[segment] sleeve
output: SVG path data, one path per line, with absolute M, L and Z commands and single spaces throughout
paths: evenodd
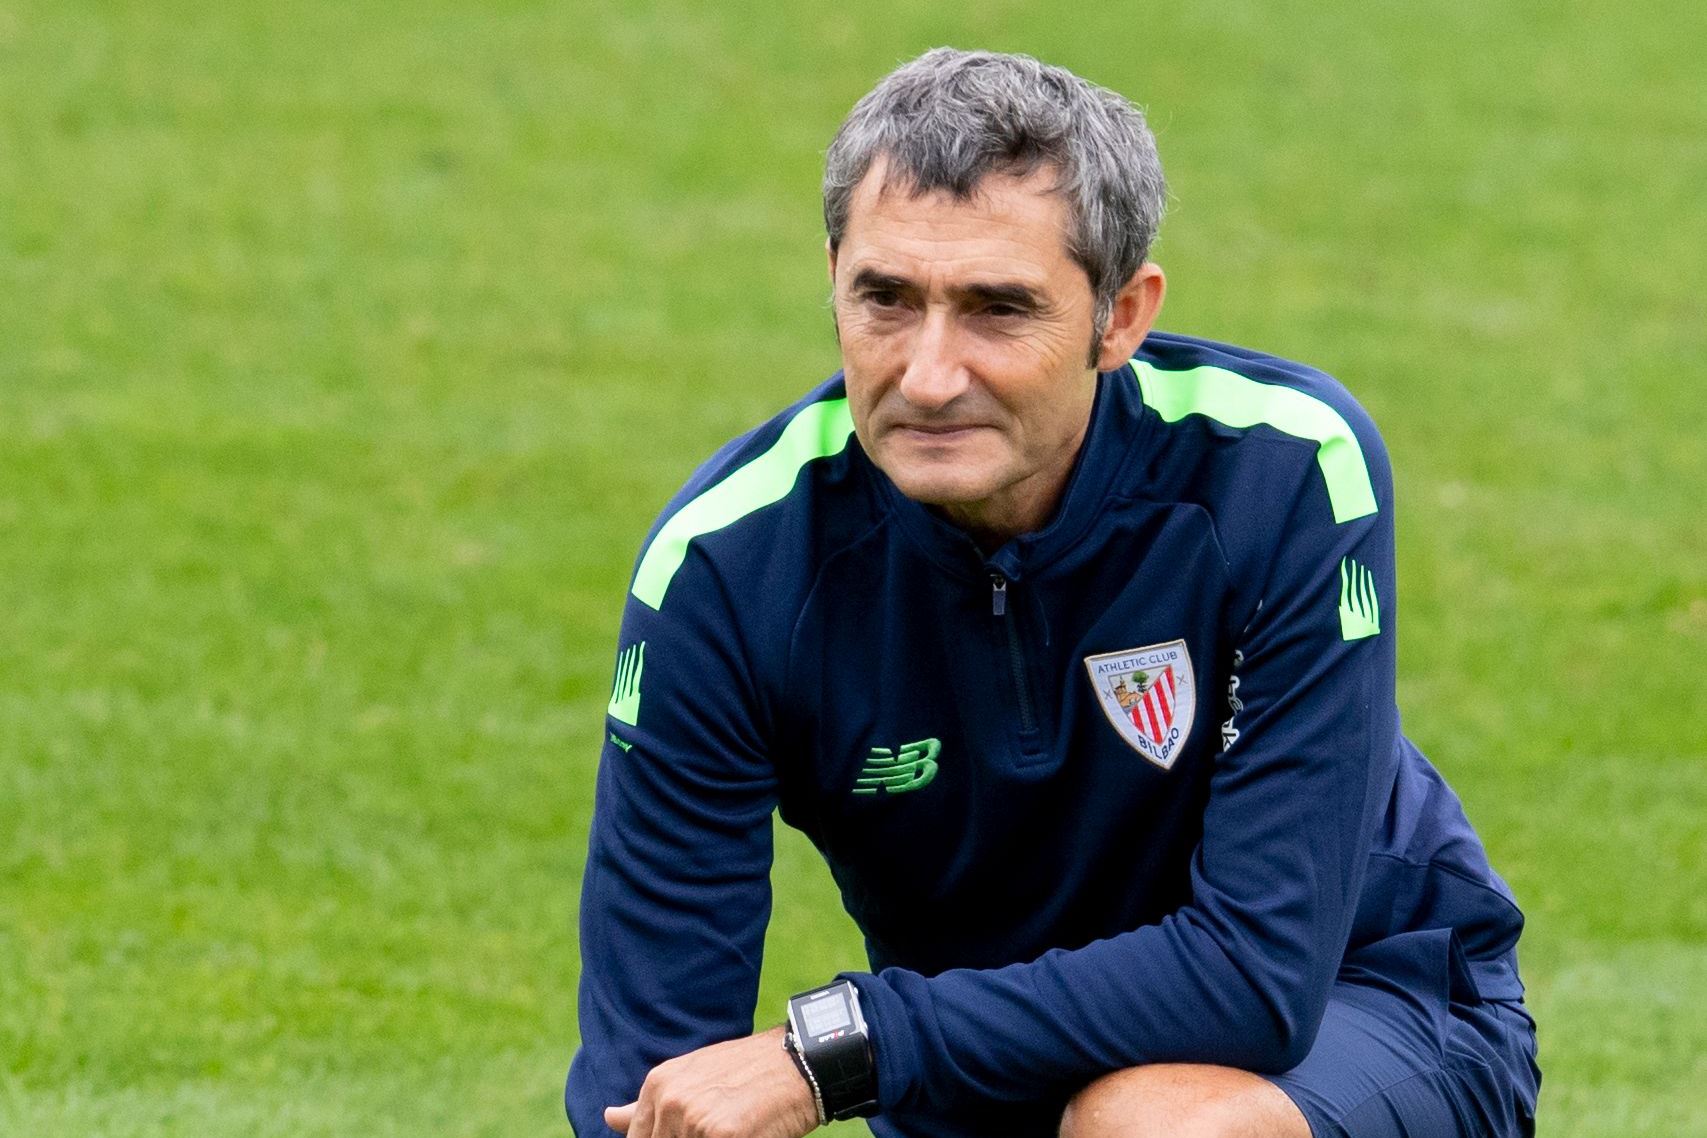
M 601 1118 L 604 1107 L 632 1102 L 651 1067 L 704 1045 L 750 1033 L 770 905 L 771 821 L 776 792 L 774 770 L 765 752 L 756 691 L 728 599 L 705 563 L 690 555 L 659 611 L 630 595 L 623 620 L 616 675 L 608 714 L 580 903 L 579 1048 L 571 1064 L 564 1098 L 569 1119 L 580 1137 L 612 1135 Z
M 1371 838 L 1392 782 L 1397 728 L 1392 621 L 1394 590 L 1390 476 L 1372 426 L 1366 442 L 1374 501 L 1368 514 L 1336 522 L 1319 477 L 1301 485 L 1277 539 L 1257 607 L 1241 639 L 1226 747 L 1215 762 L 1200 842 L 1191 865 L 1192 900 L 1160 923 L 995 970 L 951 970 L 930 978 L 900 969 L 853 975 L 873 1027 L 882 1109 L 938 1113 L 969 1105 L 1067 1095 L 1101 1073 L 1162 1061 L 1217 1063 L 1259 1072 L 1282 1072 L 1301 1061 L 1313 1043 L 1351 929 Z

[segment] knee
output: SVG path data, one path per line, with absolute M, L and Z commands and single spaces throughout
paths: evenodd
M 1274 1085 L 1248 1072 L 1206 1065 L 1162 1064 L 1117 1071 L 1091 1082 L 1071 1099 L 1060 1123 L 1060 1138 L 1244 1138 L 1311 1138 L 1308 1125 L 1292 1101 Z
M 1146 1067 L 1114 1072 L 1090 1083 L 1073 1096 L 1063 1114 L 1058 1138 L 1159 1138 L 1163 1135 L 1197 1138 L 1215 1133 L 1205 1129 L 1202 1104 L 1181 1103 L 1166 1084 Z

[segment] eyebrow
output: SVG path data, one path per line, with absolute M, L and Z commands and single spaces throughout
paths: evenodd
M 1030 287 L 1016 282 L 994 282 L 969 285 L 954 291 L 984 304 L 1004 304 L 1026 309 L 1037 309 L 1043 306 L 1042 298 Z
M 1028 309 L 1044 308 L 1044 300 L 1037 291 L 1022 283 L 1010 281 L 974 283 L 950 289 L 951 295 L 985 304 L 1005 304 Z M 855 274 L 850 287 L 856 290 L 907 292 L 917 291 L 917 285 L 906 278 L 868 268 L 863 268 Z
M 850 287 L 856 290 L 891 291 L 906 291 L 914 287 L 911 283 L 903 278 L 868 268 L 861 268 L 854 277 Z

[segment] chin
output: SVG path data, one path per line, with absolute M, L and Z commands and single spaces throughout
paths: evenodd
M 884 470 L 902 494 L 915 501 L 934 506 L 953 506 L 974 503 L 987 498 L 991 492 L 987 479 L 973 477 L 963 468 L 950 467 L 943 469 L 918 469 Z

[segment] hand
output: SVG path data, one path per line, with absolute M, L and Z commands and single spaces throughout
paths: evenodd
M 711 1045 L 659 1064 L 647 1076 L 635 1103 L 605 1109 L 605 1124 L 630 1138 L 800 1138 L 818 1127 L 818 1116 L 811 1089 L 782 1046 L 783 1029 L 779 1027 L 752 1036 Z

